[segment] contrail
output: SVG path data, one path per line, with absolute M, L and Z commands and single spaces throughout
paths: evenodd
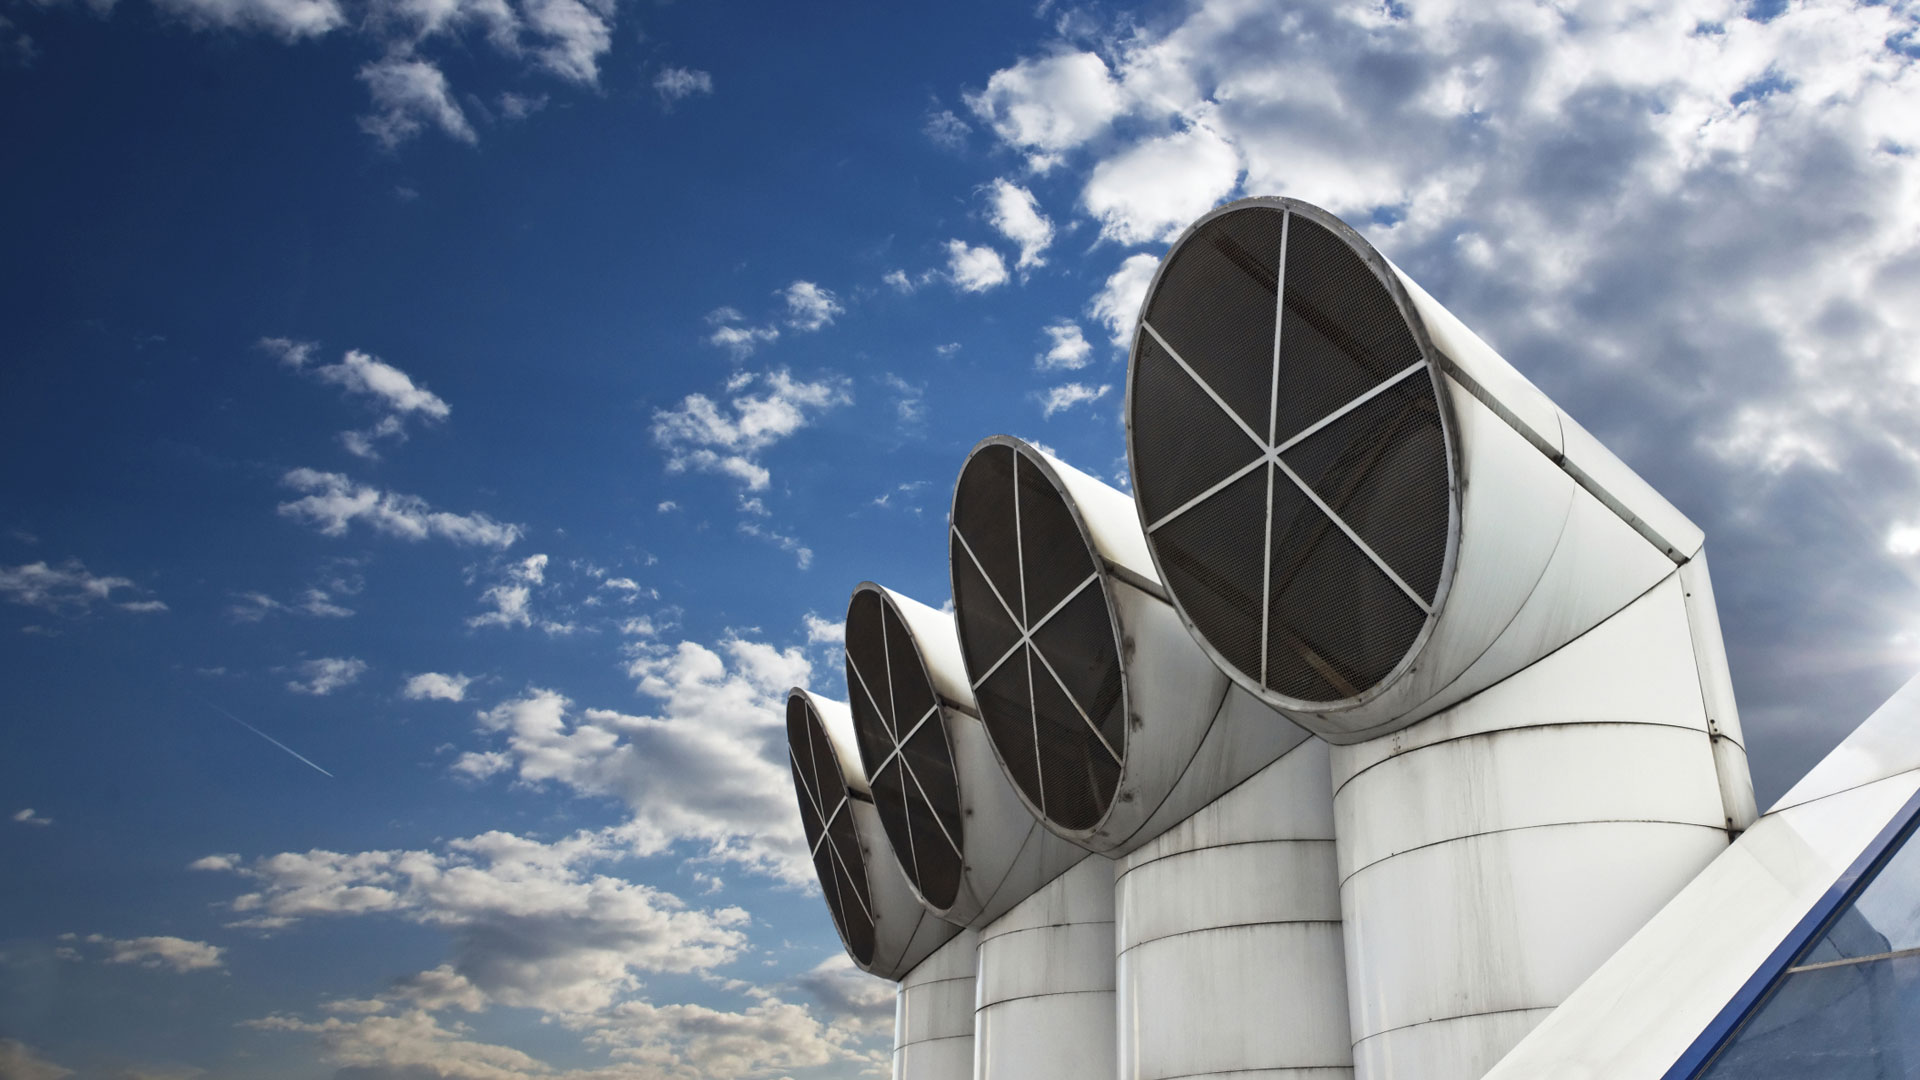
M 224 709 L 203 698 L 205 704 L 304 763 L 330 778 L 334 778 L 334 775 L 283 743 Z

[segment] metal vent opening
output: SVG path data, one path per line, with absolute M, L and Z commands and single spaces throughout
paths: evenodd
M 939 911 L 949 909 L 957 898 L 964 865 L 962 819 L 958 781 L 938 696 L 913 640 L 897 612 L 878 589 L 863 586 L 851 600 L 846 623 L 846 677 L 856 737 L 879 816 L 901 866 L 922 898 Z
M 1434 371 L 1384 277 L 1386 270 L 1337 219 L 1305 204 L 1274 200 L 1231 207 L 1197 224 L 1170 252 L 1149 294 L 1134 345 L 1129 403 L 1129 447 L 1138 504 L 1156 563 L 1178 606 L 1208 649 L 1241 677 L 1289 703 L 1331 704 L 1365 696 L 1401 666 L 1436 612 L 1455 523 L 1449 450 Z
M 867 867 L 849 803 L 856 795 L 849 789 L 822 720 L 802 692 L 789 695 L 786 718 L 791 766 L 805 834 L 820 885 L 836 927 L 849 953 L 863 966 L 872 962 L 877 942 Z
M 1107 817 L 1117 790 L 1126 753 L 1126 716 L 1116 624 L 1090 548 L 1064 496 L 1041 463 L 1009 443 L 988 442 L 970 456 L 956 487 L 950 542 L 958 631 L 963 654 L 987 734 L 1016 787 L 1049 823 L 1068 830 L 1089 830 Z

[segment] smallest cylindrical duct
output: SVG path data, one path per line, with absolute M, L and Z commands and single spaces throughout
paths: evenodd
M 848 955 L 861 970 L 888 979 L 900 979 L 961 929 L 930 914 L 919 901 L 890 851 L 855 749 L 849 706 L 796 687 L 788 691 L 787 718 L 790 759 L 804 832 L 823 894 Z
M 995 761 L 966 680 L 952 616 L 868 581 L 855 588 L 846 619 L 847 677 L 855 735 L 877 810 L 896 859 L 922 902 L 937 916 L 959 925 L 977 927 L 995 918 L 1073 864 L 1083 852 L 1046 831 L 1025 808 Z
M 896 998 L 896 1017 L 892 1080 L 971 1080 L 974 1069 L 974 1004 L 978 931 L 964 930 L 901 979 Z
M 1098 855 L 1089 856 L 981 930 L 976 991 L 974 1080 L 1113 1080 L 1116 1066 L 1114 863 Z
M 1123 493 L 1016 438 L 995 435 L 974 447 L 956 483 L 950 533 L 950 562 L 961 647 L 988 738 L 1029 809 L 1057 834 L 1091 851 L 1113 856 L 1132 851 L 1307 739 L 1306 732 L 1231 683 L 1189 634 L 1162 587 L 1132 501 Z

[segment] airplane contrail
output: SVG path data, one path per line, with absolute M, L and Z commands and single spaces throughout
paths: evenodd
M 205 704 L 309 766 L 330 778 L 334 778 L 334 775 L 283 743 L 224 709 L 203 698 Z

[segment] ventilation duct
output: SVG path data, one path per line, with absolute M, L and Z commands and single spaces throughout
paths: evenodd
M 974 447 L 956 483 L 950 530 L 950 565 L 961 649 L 988 739 L 1029 809 L 1058 834 L 1098 854 L 1122 855 L 1206 804 L 1307 738 L 1306 733 L 1232 685 L 1186 632 L 1162 589 L 1129 496 L 1017 439 L 997 435 Z
M 1236 202 L 1201 219 L 1174 244 L 1147 294 L 1133 348 L 1127 409 L 1129 455 L 1148 551 L 1174 605 L 1205 650 L 1240 686 L 1335 744 L 1330 754 L 1355 1073 L 1366 1080 L 1418 1061 L 1427 1080 L 1469 1080 L 1487 1069 L 1753 818 L 1752 796 L 1697 528 L 1348 227 L 1323 210 L 1290 199 Z
M 1020 902 L 980 932 L 975 1019 L 975 1080 L 1113 1080 L 1116 1070 L 1114 862 L 1098 856 L 1083 856 L 1078 864 Z
M 789 691 L 786 717 L 790 760 L 806 841 L 835 926 L 851 959 L 863 971 L 897 981 L 961 929 L 926 912 L 896 862 L 886 856 L 888 846 L 855 747 L 849 706 L 796 688 Z
M 964 930 L 901 979 L 896 1001 L 892 1080 L 973 1080 L 974 1070 L 976 958 L 980 936 L 977 931 Z
M 995 761 L 966 680 L 952 616 L 869 582 L 855 588 L 846 619 L 847 676 L 854 730 L 878 815 L 908 881 L 929 911 L 953 923 L 976 927 L 984 925 L 1070 866 L 1083 853 L 1045 830 L 1028 812 Z

